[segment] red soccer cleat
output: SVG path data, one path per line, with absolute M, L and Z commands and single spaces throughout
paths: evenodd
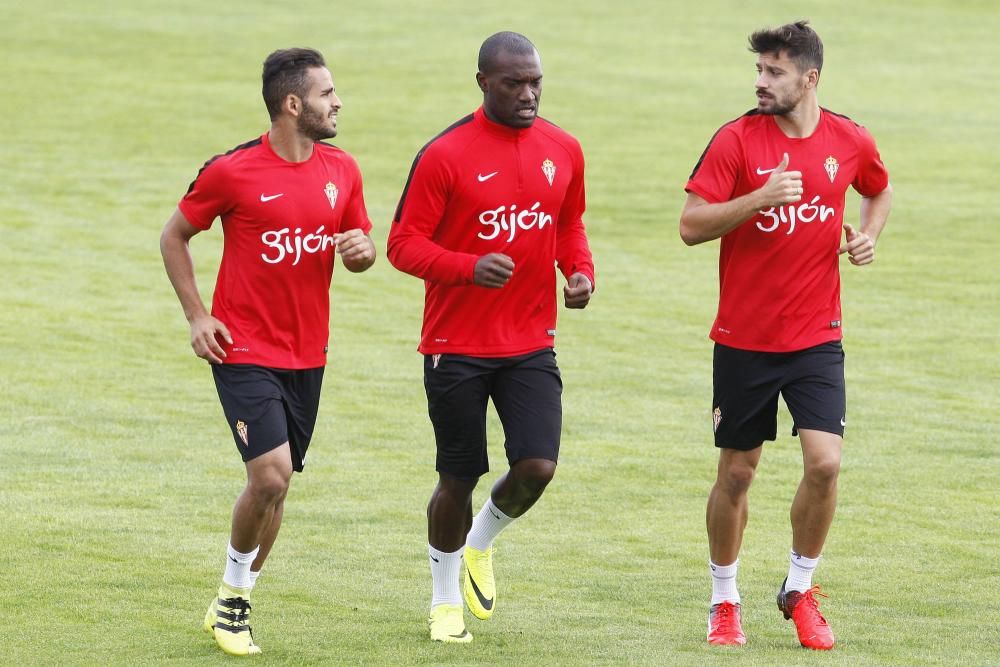
M 784 618 L 793 620 L 800 643 L 804 647 L 816 650 L 829 650 L 833 648 L 835 640 L 832 632 L 826 620 L 818 609 L 818 602 L 814 596 L 828 597 L 821 593 L 819 586 L 814 586 L 805 592 L 791 591 L 785 592 L 784 581 L 777 597 L 778 608 L 784 613 Z
M 708 630 L 707 639 L 710 644 L 721 645 L 744 645 L 747 641 L 741 627 L 741 609 L 740 604 L 727 601 L 711 606 L 708 621 Z

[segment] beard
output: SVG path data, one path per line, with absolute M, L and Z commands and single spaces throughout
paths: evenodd
M 771 106 L 765 108 L 761 107 L 761 101 L 758 97 L 758 108 L 760 112 L 765 115 L 786 115 L 793 111 L 802 99 L 803 95 L 801 92 L 797 97 L 788 96 L 783 99 L 773 96 L 766 98 Z
M 796 106 L 793 104 L 780 105 L 776 104 L 768 108 L 759 109 L 763 115 L 786 115 L 792 111 Z
M 336 128 L 331 125 L 329 118 L 321 113 L 316 111 L 309 106 L 304 106 L 302 114 L 297 118 L 297 130 L 303 135 L 314 141 L 318 141 L 336 136 L 337 132 Z

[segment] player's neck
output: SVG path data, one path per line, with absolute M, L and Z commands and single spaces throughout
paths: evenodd
M 304 136 L 293 128 L 289 128 L 285 123 L 274 122 L 268 134 L 269 143 L 272 149 L 278 156 L 289 162 L 304 162 L 311 157 L 315 142 L 311 139 Z
M 787 136 L 791 138 L 806 138 L 812 135 L 819 123 L 821 115 L 821 110 L 815 97 L 811 96 L 803 100 L 791 111 L 786 114 L 777 115 L 773 116 L 780 130 Z

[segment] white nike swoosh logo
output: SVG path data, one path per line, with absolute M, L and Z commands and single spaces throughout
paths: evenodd
M 759 167 L 756 168 L 756 173 L 759 175 L 764 175 L 773 172 L 777 168 L 766 169 L 762 169 Z
M 488 180 L 494 176 L 498 173 L 498 171 L 494 171 L 494 172 L 484 175 L 479 173 L 477 177 L 479 182 L 484 182 Z
M 266 196 L 263 194 L 260 195 L 260 202 L 267 202 L 277 198 L 283 196 L 284 192 L 270 196 Z
M 844 427 L 846 426 L 846 420 L 842 419 L 840 422 L 841 426 Z

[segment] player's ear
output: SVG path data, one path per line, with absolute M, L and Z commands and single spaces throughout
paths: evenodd
M 482 72 L 477 72 L 476 76 L 477 84 L 481 91 L 485 94 L 488 89 L 488 85 L 486 77 Z
M 302 100 L 296 95 L 292 94 L 288 94 L 285 99 L 282 106 L 284 110 L 294 117 L 298 117 L 302 109 Z

